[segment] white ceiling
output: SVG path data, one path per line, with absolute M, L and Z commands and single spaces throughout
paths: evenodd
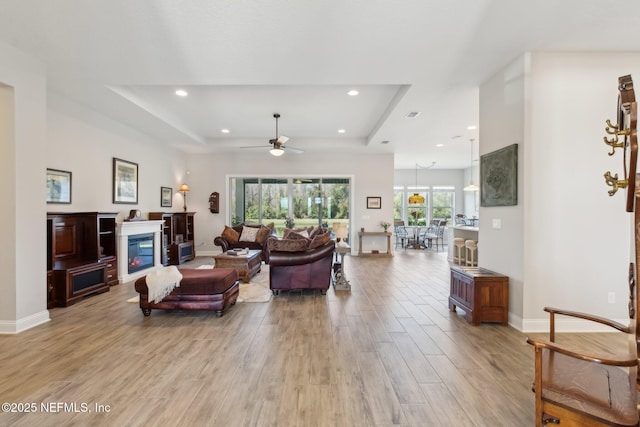
M 478 124 L 478 85 L 525 51 L 640 51 L 640 1 L 636 0 L 257 0 L 0 0 L 0 40 L 40 59 L 47 66 L 48 89 L 150 135 L 160 143 L 178 147 L 188 152 L 223 152 L 257 144 L 269 148 L 268 140 L 275 137 L 274 113 L 280 113 L 279 132 L 291 138 L 287 145 L 306 150 L 304 155 L 326 149 L 354 152 L 394 152 L 396 169 L 436 163 L 436 169 L 469 167 L 469 140 L 478 140 L 479 130 L 467 130 L 468 126 Z M 190 93 L 185 99 L 173 95 L 177 87 Z M 355 98 L 345 94 L 350 88 L 361 91 Z M 407 113 L 420 112 L 419 116 L 409 120 Z

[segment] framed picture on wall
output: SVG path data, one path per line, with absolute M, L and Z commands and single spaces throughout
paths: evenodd
M 46 202 L 53 204 L 71 204 L 71 194 L 72 174 L 71 172 L 53 169 L 46 169 Z
M 381 197 L 367 197 L 367 209 L 381 209 Z
M 166 187 L 161 187 L 161 207 L 172 207 L 172 188 Z
M 511 145 L 487 154 L 482 155 L 480 159 L 480 205 L 483 207 L 510 206 L 517 205 L 518 144 Z
M 138 164 L 120 159 L 116 158 L 113 158 L 113 203 L 124 204 L 138 204 Z

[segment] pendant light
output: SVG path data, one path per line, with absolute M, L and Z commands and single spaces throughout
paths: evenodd
M 409 205 L 421 205 L 425 203 L 425 198 L 417 192 L 416 192 L 411 196 L 409 197 L 408 201 Z M 417 191 L 418 182 L 417 178 L 418 164 L 416 163 L 415 175 L 416 179 L 416 189 Z
M 471 145 L 470 143 L 471 148 L 470 163 L 471 163 L 470 174 L 471 174 L 470 181 L 469 185 L 463 188 L 463 190 L 467 192 L 478 191 L 479 187 L 474 184 L 473 177 L 473 145 L 474 139 L 470 139 Z

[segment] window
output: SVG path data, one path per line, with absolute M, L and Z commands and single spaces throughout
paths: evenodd
M 406 225 L 415 226 L 422 226 L 426 225 L 433 219 L 448 219 L 450 225 L 455 209 L 455 187 L 449 186 L 444 187 L 394 187 L 394 221 L 404 221 Z M 425 204 L 408 204 L 408 198 L 415 193 L 417 193 L 425 198 Z
M 287 225 L 299 228 L 322 224 L 325 228 L 331 228 L 334 223 L 338 222 L 348 227 L 350 210 L 350 178 L 230 178 L 230 202 L 229 206 L 232 225 L 244 223 L 274 223 L 277 234 L 281 235 Z
M 450 224 L 453 215 L 454 209 L 455 191 L 455 187 L 434 187 L 432 194 L 432 219 L 448 219 Z
M 405 225 L 406 224 L 404 212 L 406 196 L 405 198 L 405 192 L 403 187 L 394 187 L 394 198 L 393 202 L 394 216 L 394 221 L 405 221 Z

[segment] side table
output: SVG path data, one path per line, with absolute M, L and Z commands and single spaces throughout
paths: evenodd
M 344 271 L 344 258 L 345 254 L 350 253 L 350 246 L 335 246 L 335 253 L 340 256 L 340 267 L 338 271 L 334 271 L 333 282 L 335 290 L 341 290 L 350 291 L 351 289 L 350 282 L 346 279 Z

